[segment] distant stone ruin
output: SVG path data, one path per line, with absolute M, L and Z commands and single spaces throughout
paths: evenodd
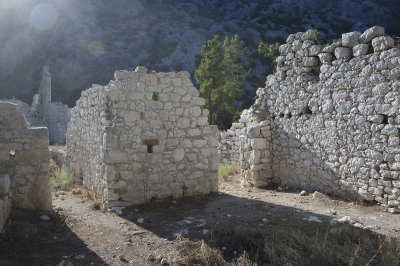
M 171 73 L 161 73 L 149 72 L 145 67 L 138 67 L 134 72 L 124 71 L 115 72 L 115 79 L 105 86 L 95 85 L 82 93 L 74 108 L 67 132 L 67 161 L 84 185 L 101 197 L 107 206 L 120 206 L 144 203 L 150 200 L 170 197 L 174 198 L 208 193 L 217 191 L 217 174 L 218 168 L 216 126 L 209 126 L 207 118 L 208 110 L 202 108 L 205 102 L 193 85 L 187 72 Z
M 383 205 L 398 208 L 400 200 L 400 47 L 392 37 L 386 35 L 382 27 L 375 26 L 363 32 L 350 32 L 342 35 L 342 40 L 327 46 L 319 44 L 314 30 L 292 34 L 287 39 L 287 43 L 280 46 L 280 55 L 277 59 L 278 64 L 276 74 L 267 76 L 266 87 L 258 89 L 255 103 L 250 109 L 243 112 L 240 121 L 224 134 L 219 145 L 220 160 L 240 162 L 244 182 L 257 186 L 266 186 L 275 184 L 297 188 L 322 191 L 333 195 L 358 196 L 368 201 L 376 201 Z M 234 147 L 230 152 L 228 147 Z
M 7 100 L 19 104 L 19 110 L 32 127 L 48 127 L 50 142 L 53 143 L 65 144 L 66 138 L 66 129 L 71 115 L 70 110 L 67 105 L 60 102 L 51 102 L 51 76 L 49 68 L 45 66 L 42 71 L 42 77 L 39 89 L 39 93 L 34 95 L 33 101 L 31 106 L 23 102 L 16 100 Z
M 49 164 L 50 156 L 48 147 L 49 141 L 47 128 L 43 127 L 33 128 L 27 128 L 27 124 L 23 116 L 18 110 L 18 105 L 13 103 L 0 101 L 0 232 L 12 208 L 20 208 L 38 210 L 52 210 L 51 189 L 49 174 Z

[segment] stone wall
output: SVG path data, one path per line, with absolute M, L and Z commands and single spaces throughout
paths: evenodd
M 67 127 L 71 114 L 71 109 L 67 105 L 60 102 L 51 102 L 51 76 L 49 68 L 45 66 L 42 71 L 42 78 L 38 93 L 34 95 L 31 106 L 18 100 L 6 100 L 15 103 L 19 105 L 19 110 L 23 115 L 31 127 L 47 127 L 49 131 L 49 138 L 51 143 L 65 144 Z
M 390 36 L 385 36 L 383 27 L 374 27 L 362 33 L 356 32 L 342 34 L 342 40 L 327 46 L 320 45 L 314 30 L 290 35 L 286 44 L 280 46 L 280 55 L 277 59 L 278 64 L 276 74 L 268 76 L 265 88 L 258 89 L 256 101 L 247 114 L 247 120 L 257 116 L 259 121 L 270 120 L 272 130 L 271 143 L 273 183 L 311 190 L 319 190 L 333 195 L 352 196 L 359 196 L 369 201 L 374 200 L 382 204 L 394 207 L 399 206 L 400 182 L 400 48 Z
M 52 210 L 50 178 L 49 180 L 49 152 L 48 148 L 49 142 L 47 128 L 27 128 L 27 124 L 23 116 L 18 110 L 18 105 L 8 102 L 0 101 L 0 204 L 0 211 L 4 210 L 0 216 L 0 222 L 2 217 L 6 217 L 9 209 L 7 200 L 11 200 L 11 204 L 13 208 L 22 208 L 40 210 Z
M 4 225 L 11 211 L 11 201 L 10 196 L 11 198 L 10 191 L 10 179 L 8 175 L 6 174 L 0 174 L 0 232 L 1 234 Z
M 72 111 L 72 115 L 67 132 L 67 160 L 72 168 L 81 176 L 84 184 L 101 196 L 107 205 L 127 205 L 144 203 L 154 198 L 178 197 L 209 193 L 217 191 L 217 175 L 218 167 L 216 126 L 209 126 L 207 120 L 208 111 L 202 108 L 205 102 L 193 85 L 187 72 L 171 73 L 162 73 L 148 72 L 147 68 L 139 67 L 134 72 L 116 71 L 114 80 L 104 87 L 97 85 L 83 92 Z
M 240 145 L 239 138 L 242 132 L 242 129 L 246 127 L 246 123 L 233 123 L 231 128 L 224 132 L 218 132 L 218 155 L 220 163 L 225 164 L 240 164 L 240 158 L 239 149 Z

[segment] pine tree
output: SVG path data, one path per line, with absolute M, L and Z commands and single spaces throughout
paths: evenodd
M 202 97 L 206 98 L 206 102 L 209 110 L 209 123 L 218 125 L 222 129 L 228 129 L 238 114 L 238 107 L 236 102 L 241 99 L 245 82 L 249 72 L 247 62 L 243 62 L 243 57 L 247 48 L 238 39 L 237 35 L 231 38 L 225 37 L 222 44 L 218 34 L 211 40 L 207 41 L 207 45 L 203 46 L 201 53 L 202 59 L 199 67 L 195 72 L 196 81 L 200 84 L 200 93 Z

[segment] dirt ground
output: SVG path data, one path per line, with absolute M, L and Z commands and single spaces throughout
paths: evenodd
M 5 227 L 5 233 L 0 236 L 0 265 L 161 265 L 161 262 L 170 262 L 170 255 L 176 235 L 181 235 L 194 241 L 203 239 L 212 246 L 220 250 L 229 258 L 236 256 L 236 250 L 229 250 L 229 242 L 225 246 L 213 236 L 213 227 L 222 221 L 227 221 L 232 224 L 246 224 L 252 227 L 266 227 L 292 219 L 316 219 L 327 223 L 334 218 L 338 219 L 349 215 L 355 226 L 362 227 L 382 235 L 400 238 L 400 215 L 387 213 L 379 206 L 365 206 L 356 203 L 330 199 L 312 199 L 312 194 L 300 196 L 298 191 L 280 191 L 241 187 L 240 176 L 236 175 L 221 183 L 219 193 L 210 195 L 176 200 L 168 199 L 161 202 L 151 202 L 146 205 L 126 208 L 119 214 L 112 210 L 101 210 L 86 196 L 84 189 L 80 190 L 83 194 L 75 194 L 70 191 L 53 191 L 54 212 L 48 213 L 31 212 L 24 210 L 17 210 L 13 212 Z M 51 220 L 47 220 L 42 215 L 47 215 Z

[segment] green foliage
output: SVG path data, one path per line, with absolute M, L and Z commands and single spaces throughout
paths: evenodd
M 152 96 L 152 100 L 154 101 L 158 101 L 158 99 L 159 93 L 157 92 L 153 92 Z
M 220 164 L 218 170 L 218 177 L 224 180 L 227 180 L 228 177 L 236 173 L 237 173 L 237 171 L 233 165 L 224 165 Z
M 200 64 L 198 68 L 195 72 L 195 78 L 200 87 L 200 95 L 205 98 L 207 107 L 209 111 L 209 123 L 218 125 L 219 128 L 226 129 L 230 127 L 238 110 L 236 101 L 241 99 L 245 82 L 249 72 L 247 62 L 243 62 L 243 56 L 247 49 L 242 42 L 238 41 L 238 36 L 236 35 L 230 39 L 226 36 L 222 42 L 219 35 L 215 35 L 213 39 L 207 41 L 207 44 L 202 47 Z
M 51 183 L 53 188 L 57 188 L 66 189 L 72 185 L 73 181 L 74 174 L 73 171 L 65 166 L 62 166 L 60 169 L 55 162 L 51 158 L 50 163 L 50 171 Z
M 276 42 L 273 44 L 267 45 L 266 43 L 262 42 L 261 42 L 258 47 L 258 53 L 265 57 L 272 59 L 275 67 L 275 69 L 277 65 L 276 58 L 280 55 L 279 48 L 279 44 L 280 43 Z

